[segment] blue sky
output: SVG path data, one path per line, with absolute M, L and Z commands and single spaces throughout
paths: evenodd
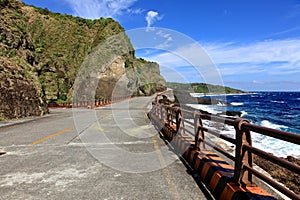
M 211 59 L 220 73 L 225 85 L 249 91 L 267 90 L 272 91 L 284 91 L 289 90 L 300 91 L 300 0 L 247 0 L 243 1 L 237 0 L 190 0 L 186 1 L 178 0 L 54 0 L 23 0 L 25 3 L 45 8 L 57 12 L 70 14 L 86 18 L 113 17 L 127 30 L 150 27 L 159 27 L 173 30 L 191 38 L 200 45 Z M 168 69 L 173 69 L 185 77 L 183 82 L 203 82 L 192 71 L 192 67 L 187 63 L 177 58 L 170 52 L 152 49 L 137 49 L 137 56 L 159 62 L 162 67 L 161 73 L 165 76 L 168 81 L 179 81 L 178 77 L 172 73 L 168 73 Z M 180 47 L 180 51 L 185 50 L 186 53 L 197 57 L 190 45 Z M 165 34 L 166 41 L 176 38 Z

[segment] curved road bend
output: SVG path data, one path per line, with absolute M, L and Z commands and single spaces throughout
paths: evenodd
M 0 199 L 6 200 L 11 199 L 206 199 L 193 177 L 187 173 L 187 169 L 172 151 L 168 150 L 166 146 L 148 120 L 145 115 L 151 104 L 152 97 L 141 97 L 128 100 L 96 109 L 53 109 L 47 117 L 37 118 L 33 120 L 8 126 L 1 126 L 0 131 L 0 152 L 7 152 L 0 156 Z

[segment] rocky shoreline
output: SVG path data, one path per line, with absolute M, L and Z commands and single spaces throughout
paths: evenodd
M 299 195 L 300 195 L 300 186 L 299 188 L 300 180 L 300 175 L 292 173 L 290 170 L 284 168 L 264 159 L 257 156 L 254 156 L 254 163 L 256 164 L 263 169 L 273 177 L 274 179 L 283 184 L 292 191 Z M 287 156 L 287 158 L 283 158 L 290 162 L 300 165 L 300 160 L 296 158 L 291 156 Z

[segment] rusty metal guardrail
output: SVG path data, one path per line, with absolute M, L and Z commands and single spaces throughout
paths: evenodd
M 199 111 L 195 110 L 186 110 L 179 107 L 173 107 L 166 105 L 159 104 L 156 97 L 156 101 L 153 102 L 153 107 L 151 112 L 158 118 L 161 124 L 160 125 L 162 128 L 166 123 L 170 126 L 176 127 L 176 134 L 183 136 L 189 134 L 194 137 L 195 147 L 198 150 L 205 150 L 205 145 L 209 146 L 218 152 L 222 154 L 234 162 L 234 174 L 233 181 L 240 185 L 251 185 L 253 182 L 253 176 L 255 176 L 287 196 L 292 199 L 300 199 L 300 196 L 291 191 L 277 182 L 271 179 L 253 168 L 253 158 L 252 154 L 254 154 L 273 163 L 285 168 L 296 174 L 300 174 L 300 166 L 268 153 L 252 146 L 251 132 L 253 132 L 278 139 L 295 144 L 300 145 L 300 135 L 295 134 L 251 124 L 248 120 L 243 118 L 231 119 L 207 114 L 203 114 Z M 203 120 L 207 120 L 215 122 L 220 122 L 235 128 L 235 139 L 219 133 L 219 132 L 203 125 Z M 230 154 L 218 146 L 204 139 L 206 134 L 210 134 L 218 137 L 226 141 L 235 145 L 235 155 Z M 194 127 L 194 131 L 189 131 L 184 124 L 188 124 Z
M 66 108 L 75 108 L 84 107 L 91 108 L 103 106 L 113 103 L 119 102 L 124 100 L 132 98 L 132 96 L 126 96 L 122 97 L 118 97 L 106 98 L 95 100 L 77 100 L 73 102 L 69 102 L 59 103 L 53 102 L 48 104 L 48 107 L 53 108 L 57 108 L 61 107 Z

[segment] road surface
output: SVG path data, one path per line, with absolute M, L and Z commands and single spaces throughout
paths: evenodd
M 73 109 L 52 109 L 49 115 L 28 120 L 18 121 L 8 124 L 1 122 L 0 131 L 0 152 L 5 153 L 0 156 L 0 199 L 6 200 L 11 199 L 131 199 L 207 199 L 183 163 L 165 144 L 145 115 L 151 106 L 152 97 L 140 97 L 131 99 L 96 109 L 87 109 L 83 108 Z

